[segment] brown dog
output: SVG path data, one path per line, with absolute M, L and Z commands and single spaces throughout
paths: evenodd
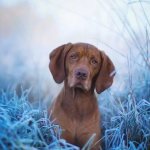
M 94 91 L 96 88 L 97 93 L 101 93 L 106 89 L 110 87 L 113 81 L 115 67 L 109 58 L 104 52 L 100 51 L 94 46 L 89 44 L 83 43 L 79 43 L 73 44 L 69 43 L 61 46 L 52 51 L 50 55 L 50 62 L 49 67 L 54 79 L 58 83 L 62 83 L 64 80 L 64 86 L 63 88 L 52 105 L 50 109 L 51 113 L 51 117 L 55 120 L 55 123 L 59 124 L 63 130 L 62 134 L 62 138 L 66 139 L 69 142 L 78 146 L 82 148 L 84 145 L 93 134 L 96 134 L 92 147 L 92 149 L 98 150 L 100 145 L 98 141 L 100 140 L 100 116 L 99 112 L 98 103 Z

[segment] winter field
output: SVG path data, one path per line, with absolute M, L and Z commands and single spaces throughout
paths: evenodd
M 49 120 L 49 116 L 47 112 L 48 107 L 63 85 L 57 85 L 53 80 L 48 68 L 49 58 L 49 54 L 53 49 L 62 44 L 70 42 L 74 43 L 79 42 L 86 42 L 95 45 L 104 51 L 111 59 L 115 65 L 117 74 L 116 75 L 112 87 L 99 95 L 98 99 L 101 116 L 102 136 L 101 141 L 103 150 L 150 150 L 150 0 L 104 0 L 85 0 L 81 1 L 77 0 L 22 0 L 1 0 L 0 3 L 0 150 L 55 150 L 59 149 L 64 150 L 78 150 L 79 148 L 66 142 L 66 141 L 60 138 L 61 132 L 60 127 L 55 125 Z M 92 136 L 82 150 L 89 149 L 94 136 Z

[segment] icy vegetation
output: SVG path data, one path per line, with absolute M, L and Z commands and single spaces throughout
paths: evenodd
M 100 104 L 102 131 L 102 136 L 101 140 L 103 149 L 110 150 L 149 150 L 150 146 L 150 85 L 149 71 L 145 68 L 143 72 L 141 71 L 136 80 L 134 85 L 131 85 L 132 81 L 125 81 L 128 83 L 129 87 L 124 90 L 117 95 L 110 90 L 105 91 L 107 92 L 102 93 L 99 99 Z M 78 147 L 72 145 L 66 142 L 62 139 L 60 139 L 61 130 L 58 125 L 53 125 L 53 122 L 51 122 L 48 114 L 46 105 L 42 104 L 42 99 L 35 102 L 29 102 L 29 95 L 32 89 L 25 89 L 21 88 L 18 96 L 15 90 L 8 89 L 0 91 L 0 149 L 8 150 L 19 149 L 17 150 L 25 149 L 55 149 L 78 150 Z M 88 142 L 85 149 L 89 146 L 90 147 L 91 138 Z
M 72 149 L 76 150 L 78 148 L 68 143 L 67 143 L 62 139 L 60 139 L 60 135 L 61 131 L 58 125 L 53 125 L 48 116 L 47 111 L 42 108 L 40 104 L 39 107 L 34 108 L 28 100 L 28 95 L 30 90 L 22 90 L 21 95 L 20 97 L 17 96 L 15 90 L 14 92 L 8 91 L 2 91 L 0 94 L 0 132 L 0 149 L 3 150 L 7 150 L 7 149 L 11 150 L 18 149 L 16 150 L 38 149 L 55 149 L 65 149 L 69 150 Z
M 2 0 L 0 3 L 0 78 L 0 150 L 26 150 L 30 149 L 51 150 L 63 149 L 68 150 L 78 150 L 79 148 L 68 143 L 60 137 L 62 131 L 58 125 L 54 125 L 50 120 L 50 116 L 47 111 L 52 99 L 58 94 L 60 87 L 55 84 L 50 74 L 48 67 L 49 60 L 48 56 L 51 50 L 60 45 L 69 42 L 87 42 L 97 46 L 106 52 L 114 63 L 116 68 L 117 73 L 112 87 L 99 95 L 98 96 L 99 107 L 101 114 L 101 118 L 102 136 L 100 140 L 103 150 L 150 150 L 150 18 L 150 2 L 147 0 L 126 0 L 116 0 L 112 1 L 94 0 L 93 1 L 87 0 L 79 1 L 75 0 L 69 1 L 59 0 L 61 1 L 47 0 L 38 1 L 30 0 Z M 90 149 L 91 142 L 93 142 L 94 134 L 86 144 L 82 150 Z

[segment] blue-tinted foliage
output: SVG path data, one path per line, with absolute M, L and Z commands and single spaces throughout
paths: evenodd
M 9 26 L 4 31 L 7 29 L 13 28 L 9 34 L 6 31 L 6 35 L 0 34 L 1 44 L 0 56 L 1 60 L 0 67 L 0 88 L 2 89 L 0 93 L 0 150 L 26 150 L 30 149 L 51 150 L 61 149 L 74 150 L 78 150 L 79 148 L 66 142 L 66 141 L 60 138 L 61 130 L 59 126 L 53 125 L 49 118 L 47 107 L 43 104 L 52 98 L 48 95 L 54 87 L 53 87 L 45 75 L 45 70 L 48 71 L 48 61 L 44 70 L 37 67 L 41 64 L 42 58 L 38 57 L 32 62 L 33 54 L 39 54 L 40 57 L 44 50 L 37 43 L 43 39 L 45 35 L 38 40 L 40 33 L 37 27 L 34 39 L 32 42 L 30 35 L 31 30 L 33 30 L 35 25 L 40 26 L 36 21 L 33 25 L 29 22 L 35 17 L 34 15 L 30 18 L 28 13 L 14 20 L 12 16 L 8 17 L 11 11 L 7 13 L 8 9 L 1 14 L 5 14 L 1 22 L 5 26 Z M 104 36 L 98 38 L 98 43 L 106 45 L 110 52 L 117 55 L 112 55 L 119 60 L 123 60 L 124 63 L 120 65 L 117 60 L 116 63 L 115 61 L 117 70 L 116 79 L 120 85 L 114 86 L 112 90 L 108 90 L 100 94 L 99 99 L 99 106 L 101 114 L 101 122 L 102 134 L 101 141 L 103 150 L 150 150 L 150 54 L 149 50 L 150 40 L 150 28 L 149 13 L 148 15 L 150 3 L 148 0 L 141 0 L 137 1 L 130 0 L 119 2 L 128 4 L 123 10 L 118 4 L 119 1 L 109 1 L 105 11 L 110 14 L 109 20 L 113 19 L 113 21 L 118 30 L 112 28 L 109 32 L 117 31 L 116 43 L 114 45 L 110 45 L 106 35 L 106 43 L 101 41 Z M 129 53 L 118 51 L 115 47 L 115 45 L 122 45 L 118 42 L 120 38 L 123 42 L 125 47 Z M 90 149 L 91 144 L 95 135 L 93 135 L 85 145 L 83 149 L 84 150 Z M 13 14 L 21 14 L 24 3 L 22 4 L 19 10 L 19 6 L 15 8 L 17 13 Z M 18 85 L 23 84 L 23 87 L 33 87 L 32 90 L 28 88 L 22 89 L 18 89 Z M 115 17 L 111 15 L 108 9 L 113 10 Z M 103 6 L 102 0 L 99 4 L 100 10 Z M 12 21 L 3 22 L 7 17 Z M 46 29 L 44 31 L 51 27 L 43 25 Z M 98 27 L 93 30 L 95 30 L 99 33 Z M 25 39 L 24 38 L 27 32 L 29 33 Z M 67 41 L 70 42 L 70 35 Z M 29 16 L 29 20 L 24 18 Z M 37 41 L 32 46 L 33 41 Z M 96 16 L 98 18 L 103 19 L 102 17 Z M 43 87 L 46 89 L 43 93 Z M 53 41 L 51 38 L 48 42 Z M 132 14 L 129 18 L 128 14 Z M 33 49 L 35 53 L 31 53 Z M 35 61 L 35 65 L 31 64 Z M 50 86 L 51 90 L 47 90 Z M 88 16 L 83 19 L 88 19 Z M 3 32 L 3 27 L 0 32 Z M 90 24 L 92 30 L 92 24 Z M 16 86 L 16 89 L 12 88 Z M 124 67 L 126 65 L 129 67 Z
M 102 133 L 101 141 L 103 149 L 108 150 L 148 150 L 150 147 L 150 112 L 149 81 L 150 79 L 144 76 L 143 77 L 143 82 L 140 84 L 138 80 L 136 81 L 137 85 L 134 87 L 133 85 L 128 87 L 126 90 L 116 94 L 109 90 L 101 94 L 99 98 L 100 105 Z M 42 106 L 41 102 L 31 103 L 29 101 L 29 94 L 31 93 L 31 89 L 20 89 L 19 95 L 13 90 L 8 89 L 4 91 L 3 89 L 0 94 L 0 149 L 27 149 L 31 148 L 40 149 L 65 149 L 74 150 L 79 148 L 66 142 L 62 139 L 60 139 L 61 130 L 59 126 L 53 125 L 49 118 L 46 107 Z M 89 148 L 94 137 L 94 135 L 89 140 L 83 149 Z M 142 71 L 139 76 L 143 75 Z M 130 80 L 126 83 L 130 84 Z
M 61 139 L 60 140 L 60 135 L 61 131 L 59 127 L 51 123 L 46 110 L 42 109 L 40 106 L 35 108 L 29 103 L 28 99 L 28 95 L 30 90 L 23 90 L 20 97 L 17 96 L 15 90 L 14 92 L 8 91 L 2 91 L 0 94 L 0 149 L 5 150 L 11 150 L 15 149 L 19 150 L 23 149 L 25 150 L 34 148 L 37 149 L 58 149 L 77 150 L 78 148 L 72 145 L 65 142 L 65 140 Z
M 138 67 L 132 75 L 128 74 L 128 79 L 126 82 L 126 87 L 123 91 L 116 94 L 109 90 L 101 95 L 99 99 L 100 103 L 100 108 L 102 115 L 101 114 L 102 119 L 101 123 L 103 128 L 103 133 L 105 145 L 105 149 L 118 150 L 149 150 L 150 148 L 150 90 L 149 92 L 150 84 L 150 72 L 149 68 L 145 67 L 145 69 L 139 70 L 139 68 Z M 136 74 L 136 77 L 135 77 L 132 82 L 131 78 L 135 76 Z

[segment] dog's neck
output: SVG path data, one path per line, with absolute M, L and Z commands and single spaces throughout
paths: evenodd
M 78 100 L 82 100 L 82 96 L 84 98 L 83 101 L 86 97 L 86 101 L 88 99 L 94 98 L 92 97 L 95 97 L 94 89 L 90 89 L 89 91 L 84 90 L 80 88 L 70 88 L 67 83 L 67 81 L 64 82 L 63 92 L 64 96 L 62 97 L 66 97 L 69 98 L 74 101 Z
M 81 90 L 83 89 L 75 88 L 70 88 L 67 84 L 65 81 L 64 86 L 60 94 L 61 99 L 61 106 L 65 112 L 69 114 L 71 118 L 72 117 L 76 117 L 81 119 L 86 116 L 89 116 L 90 113 L 91 115 L 97 105 L 97 102 L 96 97 L 94 91 L 95 90 L 85 91 Z M 75 114 L 79 116 L 72 116 L 72 114 Z M 75 112 L 77 113 L 74 113 Z

